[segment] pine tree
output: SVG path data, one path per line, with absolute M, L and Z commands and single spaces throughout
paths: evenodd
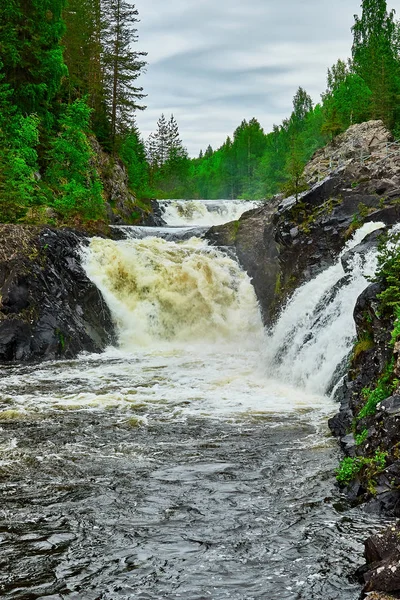
M 108 22 L 103 33 L 103 60 L 105 72 L 105 85 L 106 99 L 110 117 L 112 145 L 115 145 L 116 135 L 129 129 L 132 124 L 133 111 L 142 110 L 146 107 L 138 103 L 145 97 L 142 87 L 137 87 L 135 83 L 146 64 L 143 59 L 148 53 L 132 51 L 132 44 L 136 43 L 138 39 L 136 26 L 138 13 L 135 7 L 125 0 L 103 0 L 103 13 Z
M 60 42 L 64 33 L 65 28 L 62 16 L 65 0 L 31 0 L 27 2 L 23 0 L 8 0 L 2 2 L 0 6 L 0 53 L 3 63 L 3 71 L 6 81 L 14 92 L 13 100 L 23 114 L 36 114 L 48 118 L 51 104 L 59 90 L 61 81 L 67 74 L 67 70 L 64 64 Z
M 170 144 L 170 134 L 169 127 L 164 114 L 162 114 L 157 123 L 157 128 L 156 132 L 150 135 L 147 144 L 147 151 L 149 163 L 157 168 L 161 167 L 168 159 Z
M 363 79 L 372 93 L 371 98 L 371 107 L 372 117 L 383 119 L 387 126 L 393 127 L 396 117 L 397 99 L 400 88 L 399 64 L 396 58 L 396 51 L 394 11 L 388 12 L 386 0 L 362 0 L 362 17 L 355 16 L 355 24 L 352 29 L 354 37 L 352 52 L 353 56 L 354 71 Z

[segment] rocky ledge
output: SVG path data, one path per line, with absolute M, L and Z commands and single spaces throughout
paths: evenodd
M 115 340 L 114 328 L 109 310 L 96 286 L 88 279 L 81 265 L 80 248 L 88 243 L 88 236 L 76 231 L 13 225 L 0 225 L 0 361 L 24 361 L 41 359 L 72 358 L 82 351 L 98 352 Z
M 297 287 L 316 276 L 319 272 L 334 263 L 338 255 L 354 232 L 365 222 L 380 221 L 390 225 L 400 221 L 400 153 L 383 161 L 391 136 L 380 121 L 373 121 L 354 126 L 316 155 L 306 169 L 310 189 L 295 198 L 276 197 L 260 208 L 246 213 L 238 221 L 210 229 L 206 236 L 211 243 L 234 248 L 240 262 L 252 279 L 263 312 L 264 322 L 268 325 L 273 322 L 280 308 Z M 344 157 L 340 168 L 328 156 L 337 154 Z M 325 166 L 331 162 L 332 167 L 328 174 Z M 316 173 L 324 178 L 319 181 Z

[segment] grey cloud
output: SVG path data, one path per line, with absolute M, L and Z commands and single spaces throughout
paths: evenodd
M 210 142 L 214 146 L 220 145 L 245 118 L 256 117 L 267 131 L 290 114 L 293 96 L 299 86 L 304 86 L 316 102 L 326 87 L 326 70 L 339 58 L 346 58 L 351 52 L 351 28 L 354 13 L 359 13 L 361 0 L 283 0 L 279 3 L 274 0 L 163 0 L 137 0 L 135 4 L 139 11 L 141 22 L 138 26 L 139 38 L 138 48 L 148 51 L 148 72 L 139 79 L 148 95 L 146 102 L 149 110 L 137 115 L 138 124 L 145 138 L 154 128 L 161 113 L 174 113 L 180 125 L 181 135 L 191 154 L 195 155 Z

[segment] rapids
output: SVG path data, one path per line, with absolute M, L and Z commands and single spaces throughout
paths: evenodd
M 273 332 L 264 332 L 252 284 L 233 258 L 196 237 L 186 239 L 179 229 L 173 242 L 157 230 L 141 235 L 137 228 L 124 228 L 127 239 L 118 242 L 96 238 L 82 253 L 86 271 L 99 288 L 114 316 L 120 343 L 101 355 L 83 355 L 75 360 L 0 368 L 0 471 L 2 478 L 2 504 L 0 510 L 0 594 L 3 599 L 92 600 L 183 599 L 357 600 L 360 587 L 348 578 L 362 560 L 361 539 L 380 525 L 373 516 L 344 506 L 333 479 L 340 452 L 327 430 L 327 417 L 335 412 L 335 402 L 325 394 L 335 373 L 349 351 L 354 333 L 351 322 L 352 307 L 375 267 L 375 252 L 353 262 L 346 276 L 339 262 L 294 293 Z M 355 245 L 378 224 L 360 231 L 349 245 Z M 228 219 L 237 209 L 235 203 L 227 208 Z
M 163 214 L 163 218 L 168 226 L 209 226 L 218 225 L 239 219 L 244 212 L 257 207 L 261 205 L 261 202 L 253 201 L 231 200 L 170 200 L 158 201 Z

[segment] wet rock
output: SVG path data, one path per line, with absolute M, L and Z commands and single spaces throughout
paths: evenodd
M 77 231 L 12 225 L 0 225 L 0 361 L 23 361 L 63 357 L 72 358 L 82 351 L 99 352 L 116 339 L 111 314 L 98 289 L 87 277 L 81 264 L 81 247 L 88 244 L 88 237 Z
M 398 526 L 393 526 L 380 533 L 372 536 L 365 542 L 365 556 L 368 568 L 363 577 L 365 583 L 363 591 L 365 593 L 374 591 L 377 592 L 395 592 L 396 594 L 400 592 L 400 532 Z
M 152 212 L 146 215 L 142 221 L 141 224 L 145 226 L 158 227 L 162 227 L 167 224 L 163 218 L 163 211 L 157 201 L 153 199 L 147 202 L 151 203 L 150 204 Z
M 382 235 L 385 230 L 384 229 L 380 229 L 373 232 L 366 237 L 361 244 L 359 244 L 345 253 L 341 258 L 342 265 L 345 272 L 351 272 L 352 268 L 352 264 L 356 256 L 358 256 L 365 260 L 366 257 L 369 252 L 377 248 Z

